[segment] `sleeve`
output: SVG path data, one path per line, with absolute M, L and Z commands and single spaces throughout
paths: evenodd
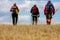
M 37 7 L 38 14 L 39 16 L 39 9 Z
M 47 12 L 46 7 L 45 5 L 44 11 L 44 15 L 46 15 Z
M 12 12 L 12 6 L 10 9 L 10 12 Z
M 49 3 L 48 2 L 45 6 L 44 10 L 44 14 L 45 16 L 48 12 L 46 8 L 47 7 Z
M 33 7 L 32 7 L 30 11 L 32 14 Z
M 54 9 L 52 10 L 54 15 L 55 13 L 55 7 L 53 6 L 52 8 Z

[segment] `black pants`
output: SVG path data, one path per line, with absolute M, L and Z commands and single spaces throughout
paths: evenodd
M 12 14 L 12 18 L 13 24 L 17 24 L 18 18 L 18 14 Z
M 32 16 L 32 22 L 34 25 L 34 21 L 36 25 L 37 23 L 37 16 Z

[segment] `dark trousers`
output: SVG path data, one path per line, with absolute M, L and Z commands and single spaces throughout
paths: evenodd
M 12 20 L 13 24 L 17 24 L 18 18 L 18 14 L 12 14 Z
M 34 25 L 34 21 L 36 25 L 37 23 L 37 16 L 32 16 L 32 22 Z
M 47 24 L 51 24 L 52 14 L 47 14 L 46 16 L 46 20 Z
M 46 14 L 46 18 L 51 19 L 52 19 L 52 14 Z

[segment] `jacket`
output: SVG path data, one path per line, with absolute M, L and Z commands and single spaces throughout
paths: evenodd
M 10 12 L 14 13 L 13 12 L 13 8 L 16 8 L 16 12 L 18 15 L 19 10 L 17 6 L 13 6 L 10 8 Z
M 50 2 L 48 1 L 46 5 L 45 4 L 44 13 L 45 15 L 49 13 L 50 13 L 53 14 L 51 13 L 55 14 L 55 9 L 54 5 Z M 52 10 L 49 11 L 51 12 L 48 11 L 46 7 L 49 5 L 50 3 L 52 6 Z

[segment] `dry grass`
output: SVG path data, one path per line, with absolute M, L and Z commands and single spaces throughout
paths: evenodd
M 50 25 L 42 25 L 44 24 L 36 25 L 16 25 L 14 26 L 12 25 L 0 24 L 0 40 L 60 40 L 60 24 L 52 25 L 48 26 Z

